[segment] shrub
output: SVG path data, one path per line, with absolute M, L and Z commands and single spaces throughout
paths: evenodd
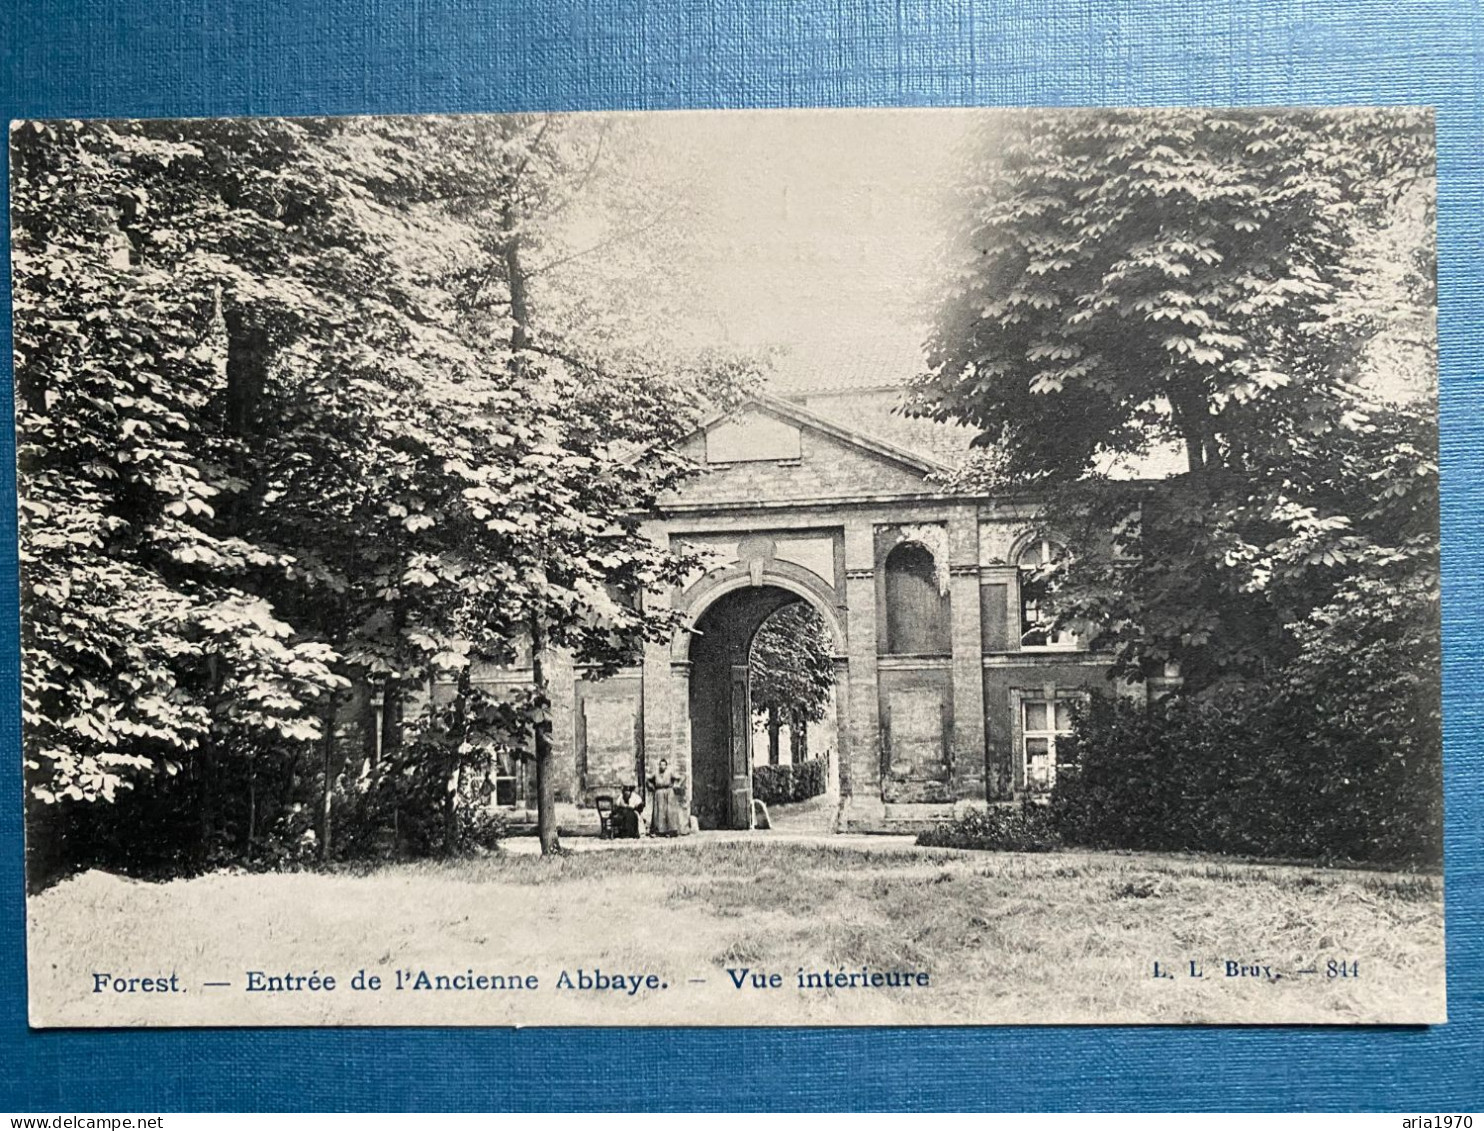
M 1244 855 L 1399 864 L 1436 862 L 1441 850 L 1440 783 L 1437 766 L 1374 731 L 1339 733 L 1291 697 L 1273 696 L 1263 689 L 1241 689 L 1198 699 L 1175 697 L 1147 706 L 1099 696 L 1076 720 L 1074 735 L 1064 748 L 1051 804 L 1057 827 L 1066 843 L 1098 848 L 1219 852 Z
M 1013 852 L 1046 852 L 1056 850 L 1060 843 L 1049 809 L 1042 805 L 1027 802 L 1017 806 L 992 806 L 986 809 L 974 809 L 952 822 L 935 826 L 919 834 L 916 843 L 924 847 L 958 848 Z
M 824 759 L 812 759 L 793 765 L 768 765 L 754 766 L 752 774 L 753 797 L 769 805 L 795 803 L 823 794 L 827 785 L 826 765 Z
M 457 856 L 494 849 L 506 832 L 506 821 L 489 803 L 490 796 L 481 767 L 467 764 L 461 776 L 455 819 L 450 823 L 447 808 L 452 761 L 436 740 L 426 738 L 403 748 L 377 768 L 336 787 L 333 854 L 334 858 L 363 860 L 399 857 Z
M 752 768 L 752 790 L 754 799 L 772 805 L 786 802 L 791 788 L 791 767 L 784 765 L 763 765 Z

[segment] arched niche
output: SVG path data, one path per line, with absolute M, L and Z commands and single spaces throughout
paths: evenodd
M 885 618 L 884 652 L 893 655 L 947 655 L 951 650 L 949 593 L 945 583 L 946 563 L 939 562 L 930 548 L 921 541 L 910 539 L 899 542 L 888 552 L 883 562 Z

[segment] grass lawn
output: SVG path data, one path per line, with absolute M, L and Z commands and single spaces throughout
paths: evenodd
M 478 860 L 392 865 L 368 873 L 227 874 L 150 885 L 95 872 L 70 879 L 32 898 L 29 908 L 31 1018 L 36 1025 L 377 1024 L 918 1024 L 1044 1022 L 1433 1022 L 1445 1019 L 1442 885 L 1436 877 L 1082 851 L 1027 856 L 922 849 L 883 837 L 791 842 L 756 835 L 612 844 L 553 860 L 513 851 Z M 399 969 L 410 982 L 418 974 L 536 976 L 537 990 L 392 990 Z M 799 990 L 796 972 L 857 972 L 926 972 L 928 986 Z M 246 992 L 248 970 L 335 976 L 335 991 Z M 559 976 L 594 971 L 654 978 L 665 987 L 628 992 L 557 988 Z M 176 977 L 177 993 L 93 991 L 96 975 Z M 781 975 L 781 988 L 735 989 L 728 968 Z M 384 980 L 380 992 L 350 989 L 351 977 L 361 968 Z M 1282 976 L 1226 976 L 1227 961 Z M 1327 977 L 1329 961 L 1359 964 L 1354 976 Z M 1154 962 L 1176 977 L 1154 978 Z

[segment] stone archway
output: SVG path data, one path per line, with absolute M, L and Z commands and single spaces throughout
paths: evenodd
M 700 829 L 751 828 L 752 715 L 749 676 L 749 655 L 753 639 L 762 623 L 777 610 L 802 599 L 819 609 L 819 599 L 799 593 L 799 586 L 764 582 L 758 585 L 718 586 L 695 618 L 687 640 L 689 667 L 690 770 L 689 790 L 691 809 Z M 839 624 L 832 609 L 823 609 L 823 615 L 838 643 Z M 843 704 L 843 693 L 836 700 Z

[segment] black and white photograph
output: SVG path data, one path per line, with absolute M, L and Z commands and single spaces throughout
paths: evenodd
M 777 110 L 390 117 L 15 121 L 10 134 L 30 1023 L 35 1027 L 558 1025 L 1430 1024 L 1446 1021 L 1433 118 L 1424 108 Z

